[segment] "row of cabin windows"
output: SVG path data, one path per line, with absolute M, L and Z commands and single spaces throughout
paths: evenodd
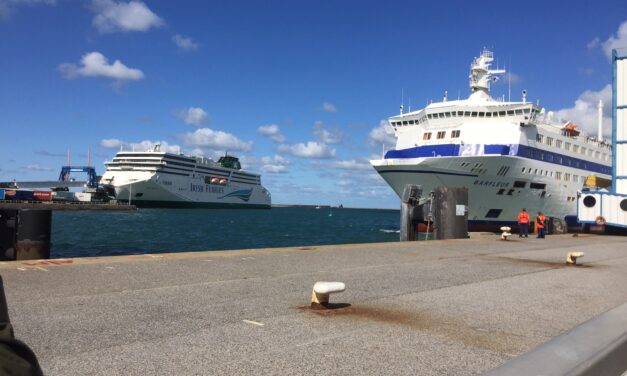
M 481 111 L 453 111 L 428 114 L 416 120 L 408 120 L 392 122 L 392 125 L 396 127 L 401 126 L 420 124 L 429 119 L 436 119 L 456 117 L 474 117 L 485 118 L 513 116 L 517 115 L 528 114 L 531 112 L 530 108 L 504 111 L 487 112 Z
M 535 169 L 523 167 L 522 169 L 522 173 L 526 173 L 531 174 L 548 176 L 553 177 L 557 180 L 570 181 L 577 183 L 584 183 L 586 178 L 585 176 L 581 176 L 574 174 L 567 173 L 563 173 L 558 171 L 551 171 L 539 169 L 535 168 Z
M 442 139 L 446 138 L 446 131 L 438 131 L 436 135 L 437 140 L 438 139 Z M 452 131 L 451 132 L 451 138 L 459 138 L 460 136 L 461 131 L 459 130 L 454 130 Z M 432 132 L 427 132 L 423 133 L 423 140 L 430 140 L 431 138 Z
M 536 142 L 545 144 L 549 146 L 554 146 L 557 148 L 563 149 L 567 151 L 571 151 L 574 153 L 578 153 L 588 157 L 592 157 L 603 160 L 608 161 L 610 160 L 610 155 L 588 148 L 575 144 L 571 144 L 570 142 L 566 142 L 549 136 L 545 137 L 544 135 L 538 133 L 536 136 Z

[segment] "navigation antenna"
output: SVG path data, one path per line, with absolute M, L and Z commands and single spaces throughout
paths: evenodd
M 400 111 L 400 115 L 403 115 L 403 111 L 404 97 L 404 90 L 402 87 L 401 100 Z

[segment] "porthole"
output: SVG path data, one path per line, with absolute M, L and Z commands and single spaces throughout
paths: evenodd
M 620 207 L 623 211 L 627 211 L 627 199 L 623 199 L 620 203 Z
M 596 198 L 593 196 L 587 196 L 583 199 L 583 203 L 586 207 L 591 208 L 595 206 L 596 204 Z

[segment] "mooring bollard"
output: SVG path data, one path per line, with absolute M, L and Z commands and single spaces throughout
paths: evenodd
M 577 259 L 582 257 L 584 256 L 584 252 L 569 252 L 567 255 L 566 263 L 572 265 L 577 265 Z
M 500 229 L 502 233 L 501 236 L 501 240 L 507 240 L 508 237 L 511 236 L 511 228 L 508 226 L 504 226 L 500 228 Z
M 324 309 L 328 308 L 329 300 L 329 295 L 333 293 L 339 293 L 345 291 L 345 284 L 341 282 L 316 282 L 313 287 L 311 298 L 311 308 L 316 309 Z

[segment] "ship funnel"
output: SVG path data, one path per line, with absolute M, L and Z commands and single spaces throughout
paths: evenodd
M 602 100 L 599 100 L 598 107 L 598 139 L 599 141 L 603 139 L 603 104 Z

